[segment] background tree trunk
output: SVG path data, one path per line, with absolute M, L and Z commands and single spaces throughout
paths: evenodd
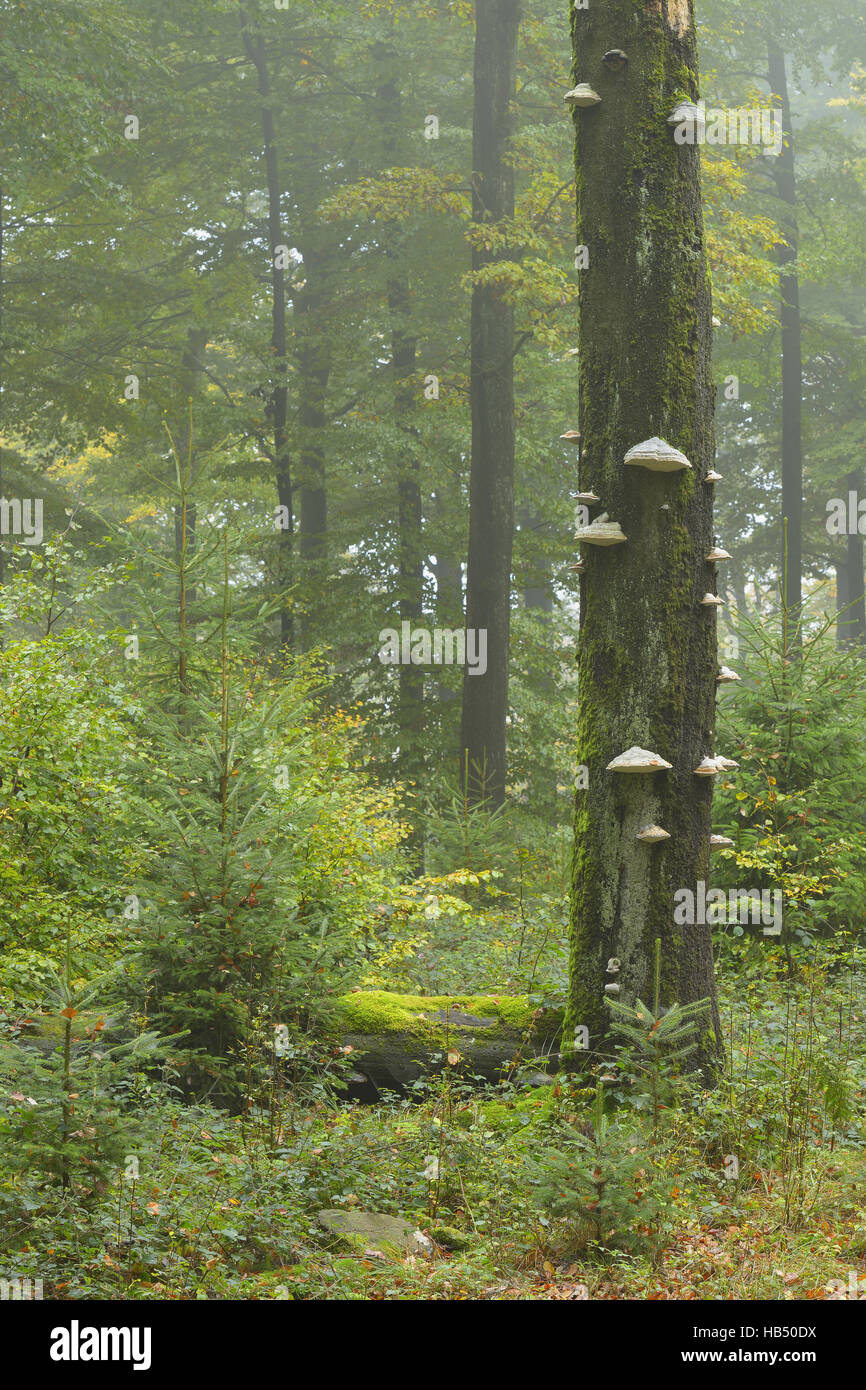
M 300 623 L 304 646 L 314 646 L 316 631 L 316 610 L 327 582 L 327 512 L 325 432 L 328 421 L 326 401 L 331 370 L 329 337 L 326 324 L 330 274 L 330 238 L 326 229 L 316 224 L 312 207 L 305 219 L 299 248 L 303 257 L 303 286 L 295 295 L 294 314 L 296 347 L 298 408 L 297 418 L 299 451 L 297 481 L 300 493 L 300 553 L 305 613 Z
M 191 488 L 195 467 L 195 433 L 193 402 L 200 395 L 204 372 L 204 359 L 208 338 L 207 330 L 192 325 L 188 330 L 180 377 L 180 399 L 177 422 L 173 435 L 174 448 L 181 468 L 187 472 L 187 488 Z M 194 558 L 196 549 L 197 510 L 195 501 L 186 495 L 186 490 L 174 510 L 175 532 L 175 553 L 180 575 L 185 575 Z M 195 625 L 197 593 L 195 585 L 189 585 L 184 577 L 179 587 L 180 630 L 185 635 L 190 634 Z M 187 675 L 188 653 L 184 642 L 179 653 L 179 683 L 182 691 L 187 691 Z
M 504 802 L 510 625 L 514 461 L 513 310 L 493 285 L 475 285 L 472 298 L 470 390 L 472 422 L 472 450 L 466 616 L 467 628 L 487 631 L 487 669 L 484 675 L 464 673 L 461 743 L 472 801 L 496 805 Z M 514 172 L 507 160 L 511 125 L 510 105 L 514 97 L 519 11 L 518 0 L 477 0 L 474 76 L 473 169 L 473 219 L 476 224 L 495 223 L 514 215 Z M 473 270 L 479 271 L 503 257 L 477 247 L 473 252 Z
M 803 483 L 802 440 L 802 356 L 799 281 L 796 267 L 799 237 L 797 220 L 793 133 L 784 53 L 772 40 L 768 46 L 768 75 L 771 92 L 781 101 L 784 138 L 783 150 L 772 162 L 777 194 L 783 205 L 779 219 L 787 244 L 777 246 L 776 255 L 780 270 L 780 316 L 782 363 L 782 514 L 787 519 L 787 553 L 782 555 L 784 593 L 794 624 L 798 624 L 802 595 L 802 505 Z
M 281 188 L 270 80 L 263 37 L 250 35 L 245 9 L 240 5 L 240 21 L 245 52 L 256 69 L 258 90 L 261 101 L 261 120 L 264 148 L 268 203 L 268 237 L 271 266 L 272 328 L 273 358 L 268 408 L 273 435 L 272 459 L 279 505 L 287 510 L 288 525 L 279 530 L 278 586 L 281 599 L 280 620 L 281 645 L 286 649 L 293 643 L 293 611 L 289 591 L 292 581 L 293 557 L 294 507 L 291 467 L 287 431 L 288 407 L 285 272 L 277 256 L 277 247 L 283 244 L 282 233 Z
M 704 559 L 713 544 L 712 488 L 702 480 L 714 460 L 711 303 L 703 236 L 698 145 L 677 144 L 667 119 L 679 97 L 697 98 L 697 57 L 691 6 L 613 0 L 572 14 L 575 81 L 590 82 L 603 104 L 576 112 L 577 242 L 589 248 L 589 268 L 581 277 L 579 383 L 582 444 L 580 487 L 600 496 L 599 508 L 621 524 L 628 543 L 605 548 L 583 546 L 577 759 L 589 769 L 589 789 L 577 791 L 571 908 L 571 987 L 566 1034 L 585 1024 L 593 1048 L 607 1035 L 604 984 L 619 982 L 623 1003 L 650 996 L 654 939 L 662 938 L 662 1005 L 711 999 L 699 1059 L 708 1064 L 721 1046 L 709 926 L 674 926 L 674 893 L 708 878 L 712 779 L 695 778 L 692 769 L 715 749 L 716 610 L 699 606 L 703 593 L 716 587 L 715 566 Z M 687 455 L 694 471 L 656 473 L 622 464 L 627 449 L 656 434 Z M 674 766 L 670 772 L 636 776 L 605 771 L 610 760 L 635 744 L 661 755 Z M 656 821 L 672 838 L 654 847 L 635 840 L 639 828 Z M 612 48 L 623 48 L 630 59 L 622 70 L 609 70 L 600 60 Z M 619 975 L 605 973 L 610 956 L 622 961 Z
M 837 645 L 855 647 L 862 655 L 866 648 L 866 596 L 864 592 L 864 536 L 857 531 L 847 536 L 845 558 L 836 564 L 837 584 Z M 842 494 L 846 501 L 851 493 L 859 497 L 862 491 L 863 481 L 862 471 L 855 471 L 846 476 Z
M 3 421 L 2 407 L 5 382 L 5 356 L 3 332 L 4 281 L 3 243 L 4 225 L 4 190 L 0 183 L 0 429 L 2 429 Z M 0 536 L 0 585 L 4 583 L 5 571 L 5 559 L 2 536 Z M 3 453 L 2 442 L 0 442 L 0 498 L 4 497 L 3 470 Z M 3 645 L 3 624 L 0 622 L 0 650 Z
M 412 378 L 416 368 L 416 340 L 412 324 L 412 294 L 408 268 L 407 243 L 412 231 L 395 219 L 386 224 L 383 234 L 383 248 L 387 266 L 386 290 L 390 322 L 394 422 L 400 438 L 397 466 L 397 516 L 400 620 L 420 625 L 423 612 L 424 535 L 414 395 Z M 401 663 L 398 668 L 398 710 L 399 770 L 408 790 L 424 780 L 424 673 L 419 666 Z M 374 53 L 383 77 L 377 92 L 377 115 L 382 127 L 384 167 L 401 167 L 408 162 L 399 80 L 400 54 L 388 44 L 376 44 Z M 409 811 L 413 828 L 407 848 L 418 869 L 423 868 L 423 836 L 419 819 Z

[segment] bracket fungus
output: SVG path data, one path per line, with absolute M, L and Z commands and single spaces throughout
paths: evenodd
M 640 841 L 651 844 L 658 843 L 671 838 L 670 833 L 659 826 L 655 824 L 647 824 L 637 833 L 635 838 Z
M 652 437 L 636 445 L 627 452 L 624 458 L 625 465 L 641 466 L 651 471 L 668 472 L 691 468 L 692 466 L 684 454 L 659 437 Z
M 596 503 L 600 500 L 598 496 L 591 492 L 581 492 L 576 495 L 576 500 L 581 503 L 589 504 Z
M 708 484 L 712 484 L 718 481 L 721 481 L 723 476 L 714 470 L 710 470 L 706 475 L 703 481 Z
M 736 682 L 741 681 L 741 677 L 735 672 L 726 666 L 722 666 L 716 679 L 718 684 Z
M 576 536 L 577 541 L 601 546 L 609 546 L 625 542 L 627 539 L 618 522 L 611 522 L 606 512 L 588 525 L 577 529 Z
M 694 775 L 704 777 L 709 777 L 716 776 L 720 770 L 716 761 L 714 758 L 705 757 L 696 769 L 694 769 Z
M 565 441 L 575 441 L 581 438 L 580 432 L 576 430 L 568 430 L 559 436 L 560 440 Z
M 587 82 L 577 84 L 577 85 L 564 94 L 564 100 L 570 107 L 584 108 L 593 106 L 601 102 L 601 98 Z
M 731 838 L 721 835 L 717 835 L 711 834 L 709 838 L 710 851 L 725 848 L 734 848 L 734 842 Z
M 713 327 L 722 327 L 722 322 L 717 316 L 713 315 L 711 322 Z
M 651 773 L 661 770 L 671 769 L 672 765 L 656 753 L 643 749 L 637 746 L 633 746 L 612 760 L 607 766 L 606 770 L 622 773 Z
M 687 124 L 692 124 L 692 139 L 688 143 L 694 143 L 696 136 L 700 137 L 703 133 L 706 121 L 704 109 L 690 101 L 683 100 L 676 105 L 668 118 L 668 124 L 675 127 Z
M 739 767 L 739 764 L 735 761 L 722 756 L 717 756 L 715 760 L 717 767 L 721 770 L 731 770 Z
M 731 559 L 732 557 L 724 548 L 715 547 L 706 555 L 706 561 L 711 563 Z
M 620 69 L 628 63 L 628 55 L 622 49 L 616 48 L 607 51 L 602 57 L 602 62 L 610 69 L 615 71 Z
M 617 957 L 613 957 L 608 960 L 606 969 L 608 973 L 614 974 L 619 972 L 621 969 L 621 961 Z
M 586 567 L 584 560 L 579 560 L 568 565 L 567 569 L 572 572 L 576 572 L 580 573 L 584 571 Z
M 619 994 L 621 986 L 617 983 L 609 983 L 604 986 L 605 993 L 612 994 Z
M 713 607 L 724 606 L 724 600 L 709 592 L 707 592 L 700 601 L 703 606 L 708 607 Z

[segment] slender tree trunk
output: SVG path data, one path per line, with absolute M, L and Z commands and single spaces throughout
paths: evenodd
M 526 607 L 548 613 L 553 612 L 553 597 L 550 580 L 550 566 L 543 556 L 538 558 L 531 549 L 527 560 L 534 567 L 524 579 L 523 597 Z M 520 518 L 521 529 L 530 534 L 539 525 L 539 516 L 530 508 L 522 508 Z
M 836 564 L 837 582 L 837 646 L 855 647 L 862 656 L 866 650 L 866 596 L 864 592 L 864 536 L 856 531 L 847 535 L 845 560 Z M 863 487 L 863 474 L 861 469 L 846 476 L 843 494 L 847 500 L 850 494 L 859 497 Z
M 486 631 L 487 669 L 483 675 L 465 671 L 461 739 L 471 801 L 500 805 L 505 797 L 512 547 L 513 543 L 514 409 L 513 367 L 514 335 L 513 310 L 494 285 L 475 285 L 472 296 L 470 390 L 472 422 L 472 449 L 466 617 L 467 628 Z M 479 226 L 514 217 L 514 175 L 508 157 L 519 20 L 519 0 L 476 0 L 473 147 L 473 221 Z M 475 247 L 472 266 L 476 272 L 496 263 L 497 253 Z
M 847 634 L 846 625 L 848 615 L 847 611 L 849 602 L 848 592 L 848 567 L 847 552 L 845 558 L 838 559 L 835 564 L 836 578 L 836 647 L 841 650 L 847 646 Z
M 733 562 L 730 566 L 729 584 L 734 594 L 737 616 L 737 620 L 748 619 L 749 613 L 746 595 L 746 578 L 743 567 Z
M 437 492 L 430 499 L 432 522 L 437 538 L 437 550 L 434 567 L 436 590 L 435 612 L 437 626 L 454 629 L 464 626 L 463 567 L 461 561 L 449 550 L 446 535 L 445 507 L 441 493 Z M 442 734 L 442 744 L 448 776 L 453 777 L 461 767 L 461 714 L 458 691 L 440 682 L 437 677 L 433 689 L 437 714 Z
M 415 405 L 412 379 L 416 368 L 416 338 L 412 329 L 411 290 L 407 260 L 407 241 L 411 231 L 393 220 L 383 230 L 383 248 L 387 266 L 387 295 L 391 335 L 391 368 L 393 380 L 393 413 L 400 440 L 397 468 L 397 504 L 400 619 L 415 625 L 422 620 L 424 540 Z M 408 663 L 399 665 L 398 714 L 399 760 L 400 774 L 407 786 L 420 783 L 424 772 L 424 676 L 421 668 Z M 373 50 L 383 76 L 377 92 L 377 114 L 382 130 L 385 168 L 403 163 L 405 123 L 396 72 L 400 55 L 388 44 L 377 44 Z M 423 862 L 423 842 L 420 828 L 416 823 L 409 848 L 417 865 Z
M 620 523 L 628 542 L 603 548 L 584 544 L 578 667 L 578 761 L 588 768 L 588 790 L 577 790 L 571 902 L 571 980 L 566 1036 L 584 1026 L 595 1049 L 608 1033 L 605 985 L 618 985 L 621 1002 L 650 999 L 655 939 L 662 939 L 662 1004 L 710 999 L 698 1059 L 709 1068 L 721 1047 L 709 926 L 674 924 L 675 893 L 709 877 L 712 782 L 692 771 L 715 750 L 716 609 L 701 607 L 701 596 L 716 587 L 715 565 L 705 559 L 713 544 L 712 487 L 703 481 L 714 460 L 711 301 L 703 233 L 698 145 L 678 144 L 667 118 L 685 88 L 693 101 L 698 95 L 696 41 L 690 0 L 665 5 L 610 0 L 573 13 L 574 79 L 592 84 L 603 102 L 574 112 L 577 189 L 577 243 L 589 249 L 589 268 L 581 278 L 579 382 L 582 455 L 580 486 L 599 495 L 598 509 Z M 657 434 L 687 455 L 692 469 L 662 474 L 622 463 L 629 448 Z M 606 770 L 611 760 L 636 745 L 669 761 L 671 771 L 624 775 Z M 671 837 L 658 845 L 635 838 L 647 823 L 658 823 Z M 619 70 L 606 67 L 601 57 L 614 47 L 625 50 L 629 62 Z M 620 971 L 607 972 L 609 958 L 619 959 Z
M 327 511 L 325 437 L 327 422 L 327 393 L 331 367 L 327 328 L 324 318 L 328 301 L 329 250 L 322 240 L 326 233 L 322 227 L 305 225 L 302 230 L 300 249 L 303 257 L 303 287 L 296 293 L 294 310 L 298 385 L 298 437 L 299 447 L 298 482 L 300 493 L 300 552 L 306 601 L 302 626 L 305 646 L 314 646 L 314 613 L 326 583 L 327 531 Z
M 3 418 L 2 405 L 5 386 L 5 342 L 3 337 L 4 325 L 4 241 L 4 190 L 0 183 L 0 498 L 4 497 L 2 436 Z M 0 536 L 0 585 L 4 583 L 5 571 L 5 559 L 2 536 Z M 3 645 L 3 626 L 0 622 L 0 650 Z
M 796 209 L 796 192 L 793 132 L 784 52 L 771 40 L 768 46 L 768 75 L 771 92 L 781 101 L 784 138 L 783 150 L 773 161 L 777 195 L 783 205 L 780 222 L 787 244 L 777 246 L 776 255 L 780 270 L 780 315 L 782 366 L 782 513 L 788 519 L 786 553 L 782 557 L 784 594 L 796 632 L 802 599 L 802 504 L 803 482 L 802 441 L 802 359 L 801 324 L 797 260 L 799 237 Z M 795 637 L 793 647 L 800 646 Z
M 292 646 L 293 638 L 293 618 L 290 594 L 293 565 L 294 503 L 287 428 L 288 412 L 286 304 L 285 271 L 277 248 L 283 245 L 280 177 L 270 79 L 263 37 L 250 35 L 246 12 L 241 4 L 239 8 L 242 37 L 245 51 L 256 70 L 258 90 L 261 101 L 261 119 L 264 148 L 268 203 L 268 239 L 271 264 L 273 360 L 269 401 L 269 412 L 273 436 L 273 462 L 278 501 L 288 523 L 280 529 L 279 574 L 281 643 L 285 650 Z
M 177 457 L 183 476 L 180 501 L 175 505 L 175 550 L 179 576 L 178 605 L 181 640 L 179 654 L 179 688 L 184 695 L 188 692 L 188 659 L 187 640 L 195 623 L 196 587 L 188 582 L 188 571 L 195 555 L 196 543 L 197 511 L 196 503 L 190 495 L 195 470 L 193 400 L 201 390 L 207 334 L 203 329 L 190 327 L 182 363 L 180 408 L 173 438 Z

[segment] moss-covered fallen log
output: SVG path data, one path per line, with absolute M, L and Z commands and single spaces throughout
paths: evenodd
M 393 994 L 380 991 L 357 991 L 341 997 L 338 1007 L 337 1025 L 342 1045 L 353 1047 L 356 1068 L 376 1091 L 403 1090 L 418 1078 L 447 1064 L 448 1052 L 460 1054 L 457 1066 L 462 1074 L 497 1082 L 517 1059 L 534 1060 L 541 1071 L 557 1067 L 563 1012 L 557 1007 L 542 1006 L 525 996 L 479 995 L 421 996 Z

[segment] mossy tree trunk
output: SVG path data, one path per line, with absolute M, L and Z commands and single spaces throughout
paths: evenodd
M 621 1001 L 651 1000 L 654 939 L 663 941 L 662 1005 L 710 999 L 699 1059 L 707 1065 L 721 1048 L 709 926 L 675 926 L 675 893 L 708 878 L 712 780 L 695 777 L 693 769 L 714 751 L 717 658 L 715 609 L 700 606 L 703 594 L 716 588 L 715 565 L 705 559 L 713 544 L 712 487 L 703 481 L 714 458 L 711 299 L 704 245 L 698 144 L 677 144 L 668 118 L 679 99 L 698 100 L 697 55 L 691 0 L 609 0 L 573 13 L 574 81 L 590 83 L 602 104 L 574 111 L 578 245 L 588 247 L 589 265 L 580 272 L 580 489 L 598 494 L 598 508 L 620 523 L 628 542 L 607 548 L 582 546 L 577 759 L 588 768 L 588 790 L 577 790 L 571 909 L 571 981 L 566 1037 L 586 1025 L 592 1050 L 604 1044 L 609 1021 L 604 984 L 619 983 Z M 656 434 L 687 455 L 693 470 L 660 473 L 622 464 L 627 449 Z M 609 773 L 607 763 L 634 744 L 665 757 L 673 770 L 646 775 Z M 634 838 L 645 823 L 658 823 L 671 839 L 652 846 Z M 617 70 L 601 61 L 607 51 L 623 49 L 629 61 Z M 619 974 L 606 973 L 610 956 L 622 961 Z
M 473 675 L 467 665 L 464 681 L 461 740 L 466 780 L 472 801 L 497 805 L 504 801 L 513 531 L 514 421 L 513 357 L 514 353 L 514 308 L 504 299 L 500 287 L 489 281 L 475 284 L 472 295 L 470 389 L 472 425 L 472 448 L 466 614 L 466 628 L 487 631 L 487 670 Z M 514 172 L 508 154 L 515 85 L 519 0 L 477 0 L 474 72 L 473 162 L 473 222 L 493 225 L 514 215 Z M 512 253 L 476 246 L 473 252 L 473 270 L 482 271 Z

